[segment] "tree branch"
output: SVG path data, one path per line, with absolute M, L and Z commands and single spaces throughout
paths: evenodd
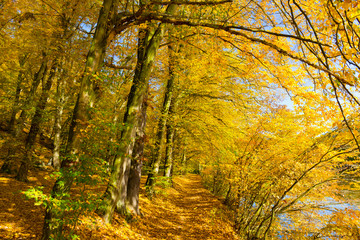
M 172 4 L 177 5 L 188 5 L 205 6 L 203 5 L 208 6 L 218 5 L 221 4 L 234 2 L 231 0 L 222 0 L 224 1 L 219 1 L 199 2 L 177 1 L 151 1 L 152 4 L 168 5 Z
M 103 64 L 107 67 L 115 69 L 124 69 L 131 70 L 134 68 L 131 66 L 119 66 L 112 63 L 106 62 Z

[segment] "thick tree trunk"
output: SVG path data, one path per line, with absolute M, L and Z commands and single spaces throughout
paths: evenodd
M 41 96 L 37 105 L 35 113 L 32 120 L 30 130 L 26 139 L 25 146 L 25 153 L 21 161 L 21 164 L 17 174 L 16 179 L 20 181 L 28 181 L 27 178 L 28 171 L 31 164 L 32 158 L 32 152 L 36 137 L 39 132 L 42 119 L 43 115 L 45 109 L 49 94 L 55 74 L 57 70 L 57 60 L 54 60 L 54 63 L 42 92 Z
M 96 85 L 92 79 L 92 75 L 101 69 L 103 63 L 109 37 L 110 23 L 117 12 L 118 0 L 104 0 L 99 16 L 95 33 L 86 59 L 85 71 L 81 80 L 81 85 L 76 104 L 74 109 L 72 121 L 70 126 L 66 152 L 67 158 L 64 159 L 61 164 L 61 169 L 65 174 L 55 182 L 52 193 L 52 198 L 59 198 L 70 190 L 73 180 L 73 176 L 66 173 L 75 170 L 79 164 L 79 160 L 77 156 L 81 148 L 82 141 L 81 136 L 81 131 L 85 130 L 91 117 L 91 108 L 93 108 L 97 95 L 101 93 L 96 89 Z M 62 226 L 57 226 L 55 223 L 57 218 L 62 217 L 58 215 L 57 211 L 50 206 L 46 207 L 46 213 L 44 221 L 42 240 L 46 240 L 51 237 L 60 238 L 62 233 Z
M 155 59 L 156 53 L 159 47 L 163 34 L 163 24 L 159 24 L 157 27 L 149 26 L 148 29 L 139 32 L 138 51 L 138 56 L 133 83 L 130 92 L 128 100 L 127 107 L 123 122 L 125 126 L 122 132 L 120 141 L 122 145 L 119 150 L 118 157 L 114 160 L 113 170 L 111 174 L 107 189 L 104 195 L 105 207 L 104 211 L 100 213 L 103 217 L 104 221 L 108 223 L 111 222 L 115 207 L 122 212 L 126 211 L 125 200 L 126 200 L 128 179 L 131 162 L 131 158 L 134 146 L 136 133 L 138 130 L 138 118 L 141 113 L 141 106 L 147 93 L 147 89 L 150 73 Z M 175 5 L 169 5 L 166 11 L 167 14 L 171 14 L 175 9 Z
M 141 175 L 141 171 L 143 163 L 143 153 L 145 141 L 146 135 L 145 137 L 146 116 L 147 100 L 146 96 L 141 107 L 141 114 L 138 120 L 138 130 L 136 133 L 136 138 L 135 142 L 131 161 L 131 165 L 128 182 L 127 186 L 126 205 L 126 209 L 132 214 L 136 215 L 140 215 L 139 204 L 139 194 Z
M 138 119 L 144 97 L 147 93 L 147 88 L 149 76 L 162 35 L 162 27 L 160 26 L 155 30 L 140 31 L 139 35 L 138 54 L 138 59 L 133 82 L 128 99 L 126 112 L 124 118 L 124 123 L 125 127 L 122 132 L 120 141 L 122 145 L 119 150 L 118 156 L 115 160 L 107 189 L 105 193 L 104 198 L 106 205 L 105 211 L 101 214 L 106 222 L 111 222 L 112 217 L 115 207 L 121 212 L 125 212 L 125 200 L 127 193 L 127 186 L 132 154 L 135 140 L 136 133 L 138 130 Z

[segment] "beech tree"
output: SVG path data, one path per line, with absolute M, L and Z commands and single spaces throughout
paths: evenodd
M 109 22 L 115 15 L 117 5 L 115 1 L 109 0 L 105 0 L 100 12 L 96 29 L 86 60 L 85 70 L 82 76 L 80 90 L 74 110 L 73 117 L 69 132 L 69 137 L 66 150 L 69 155 L 67 158 L 62 161 L 61 168 L 70 171 L 77 167 L 79 161 L 75 154 L 79 153 L 81 146 L 81 131 L 85 129 L 91 116 L 91 108 L 95 104 L 96 94 L 101 94 L 97 92 L 96 85 L 91 75 L 99 71 L 104 60 L 107 42 L 110 41 L 109 36 L 110 32 L 108 28 L 109 26 Z M 62 226 L 54 226 L 53 221 L 57 219 L 56 212 L 48 205 L 46 212 L 42 239 L 48 239 L 52 236 L 61 236 Z M 64 175 L 66 176 L 57 180 L 53 188 L 52 197 L 61 197 L 69 191 L 72 183 L 73 177 Z
M 147 190 L 149 196 L 153 195 L 153 189 L 156 177 L 158 176 L 160 164 L 161 163 L 163 146 L 163 140 L 166 135 L 166 141 L 168 145 L 166 147 L 167 152 L 167 156 L 166 160 L 171 160 L 171 143 L 173 140 L 173 130 L 168 122 L 170 113 L 170 108 L 172 108 L 172 113 L 174 110 L 174 89 L 176 74 L 173 68 L 177 66 L 175 60 L 174 53 L 178 47 L 170 41 L 175 41 L 171 37 L 171 31 L 169 28 L 169 36 L 168 41 L 170 42 L 168 46 L 169 56 L 169 64 L 168 68 L 169 74 L 166 86 L 163 103 L 156 136 L 154 152 L 153 154 L 154 156 L 152 160 L 151 165 L 152 169 L 148 176 L 146 184 Z M 167 166 L 168 178 L 170 173 L 170 166 Z

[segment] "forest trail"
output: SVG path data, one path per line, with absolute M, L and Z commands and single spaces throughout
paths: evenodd
M 132 223 L 127 224 L 121 216 L 115 216 L 112 226 L 102 224 L 100 219 L 96 217 L 96 223 L 90 219 L 83 219 L 76 229 L 76 234 L 82 239 L 141 239 L 148 240 L 169 239 L 180 240 L 203 239 L 237 239 L 232 227 L 231 220 L 229 219 L 230 213 L 222 203 L 207 190 L 203 186 L 199 175 L 187 174 L 189 175 L 174 177 L 173 188 L 157 188 L 157 196 L 151 201 L 144 196 L 144 187 L 145 176 L 142 180 L 140 198 L 140 207 L 143 217 L 136 218 Z M 9 174 L 0 174 L 0 239 L 39 239 L 41 234 L 44 210 L 42 206 L 35 206 L 33 200 L 26 200 L 21 192 L 32 186 L 43 186 L 46 192 L 50 191 L 53 182 L 46 179 L 49 172 L 41 171 L 32 171 L 29 183 L 18 182 Z
M 197 239 L 236 239 L 227 210 L 222 203 L 207 190 L 202 186 L 200 175 L 187 174 L 189 175 L 174 178 L 173 188 L 166 189 L 162 201 L 156 201 L 150 202 L 146 199 L 142 198 L 141 204 L 144 217 L 139 225 L 134 224 L 134 228 L 147 235 L 148 239 L 174 239 L 178 240 Z M 148 204 L 152 204 L 151 208 Z

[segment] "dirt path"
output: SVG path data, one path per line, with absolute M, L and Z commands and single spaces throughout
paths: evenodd
M 200 176 L 196 175 L 188 175 L 185 177 L 179 177 L 174 179 L 174 189 L 166 189 L 163 198 L 158 199 L 158 201 L 150 202 L 144 198 L 141 199 L 142 209 L 144 216 L 138 224 L 133 224 L 132 229 L 137 232 L 141 232 L 151 239 L 176 239 L 180 240 L 197 239 L 237 239 L 231 225 L 229 217 L 230 214 L 221 203 L 221 202 L 212 195 L 202 185 Z

